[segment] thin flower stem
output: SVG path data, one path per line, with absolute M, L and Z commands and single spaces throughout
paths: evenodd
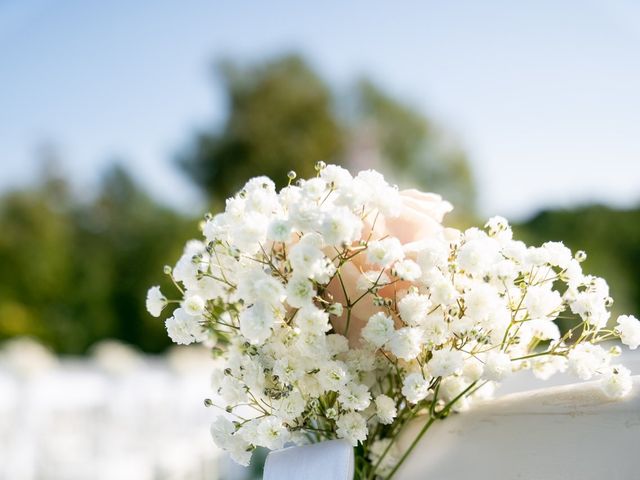
M 547 351 L 535 353 L 519 357 L 515 357 L 510 360 L 515 361 L 517 361 L 546 355 L 550 355 L 563 356 L 565 352 L 561 353 L 556 352 L 553 350 L 547 350 Z
M 419 441 L 424 435 L 429 428 L 437 419 L 437 417 L 430 417 L 414 440 L 410 446 L 405 452 L 389 474 L 385 478 L 385 480 L 390 480 L 397 471 L 401 465 L 406 459 L 413 450 Z
M 468 393 L 477 383 L 477 381 L 472 383 L 467 387 L 444 407 L 442 411 L 434 416 L 430 416 L 428 420 L 416 437 L 389 474 L 385 478 L 385 480 L 390 480 L 414 449 L 420 440 L 435 421 L 446 417 L 452 407 L 457 401 Z

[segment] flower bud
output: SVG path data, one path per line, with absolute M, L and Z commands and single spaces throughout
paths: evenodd
M 327 310 L 329 314 L 333 315 L 338 316 L 342 315 L 343 311 L 343 305 L 340 303 L 334 303 L 329 306 L 328 310 Z
M 622 353 L 621 347 L 617 345 L 610 347 L 609 353 L 613 356 L 620 356 Z
M 575 253 L 575 258 L 578 262 L 582 262 L 586 260 L 587 256 L 586 252 L 582 250 L 580 250 Z

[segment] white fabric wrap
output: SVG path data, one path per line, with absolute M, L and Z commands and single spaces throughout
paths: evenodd
M 303 480 L 352 480 L 354 473 L 354 458 L 353 447 L 347 442 L 343 440 L 333 440 L 315 444 L 288 448 L 271 452 L 268 456 L 265 463 L 263 480 L 286 480 L 290 479 Z

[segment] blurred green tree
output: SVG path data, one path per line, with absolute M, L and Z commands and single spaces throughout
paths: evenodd
M 169 345 L 162 321 L 149 316 L 144 307 L 146 289 L 159 282 L 165 291 L 171 291 L 161 266 L 175 263 L 187 238 L 197 237 L 196 220 L 164 207 L 148 196 L 118 162 L 105 172 L 93 198 L 80 202 L 63 176 L 49 163 L 36 186 L 0 196 L 0 340 L 21 335 L 32 335 L 62 353 L 81 353 L 98 340 L 109 337 L 120 339 L 155 353 Z M 285 182 L 287 172 L 293 168 L 302 176 L 312 175 L 316 160 L 335 161 L 353 169 L 378 167 L 397 183 L 440 193 L 464 213 L 456 219 L 457 225 L 467 225 L 474 210 L 475 189 L 472 172 L 460 147 L 407 101 L 400 101 L 369 81 L 363 79 L 340 97 L 300 58 L 290 55 L 250 67 L 222 61 L 219 66 L 229 104 L 228 117 L 218 132 L 198 132 L 180 159 L 181 166 L 215 203 L 232 194 L 251 176 L 265 174 Z M 589 254 L 584 270 L 607 278 L 616 301 L 615 312 L 640 312 L 640 208 L 622 211 L 600 206 L 588 206 L 571 210 L 548 210 L 514 226 L 516 233 L 529 243 L 540 244 L 548 240 L 561 240 L 574 250 L 585 249 Z
M 585 272 L 604 277 L 609 283 L 612 296 L 615 300 L 613 311 L 614 315 L 626 313 L 636 314 L 640 313 L 640 208 L 620 210 L 600 205 L 591 205 L 571 209 L 549 210 L 542 211 L 529 220 L 514 226 L 515 233 L 529 243 L 538 245 L 550 240 L 562 241 L 573 250 L 585 250 L 588 256 L 583 266 Z
M 313 175 L 315 162 L 319 160 L 332 160 L 340 152 L 343 139 L 340 126 L 333 113 L 331 92 L 325 84 L 299 56 L 286 56 L 273 61 L 250 66 L 242 66 L 229 60 L 218 63 L 217 70 L 222 80 L 228 104 L 228 117 L 219 132 L 204 131 L 196 134 L 189 148 L 180 157 L 179 162 L 196 184 L 200 185 L 212 199 L 222 200 L 234 194 L 249 177 L 262 174 L 282 183 L 287 181 L 286 173 L 292 169 L 302 176 Z
M 71 220 L 71 199 L 67 184 L 49 169 L 39 188 L 5 194 L 0 203 L 0 270 L 0 338 L 24 335 L 36 336 L 51 343 L 56 335 L 53 329 L 64 329 L 70 310 L 70 303 L 57 301 L 73 294 L 72 270 L 74 229 Z
M 196 222 L 158 204 L 139 187 L 125 169 L 116 163 L 105 172 L 99 193 L 93 202 L 79 211 L 76 218 L 78 245 L 85 249 L 84 257 L 93 260 L 79 265 L 79 274 L 86 284 L 85 301 L 81 317 L 95 318 L 91 325 L 93 338 L 114 337 L 138 346 L 147 351 L 158 351 L 168 345 L 163 322 L 150 316 L 143 305 L 148 287 L 164 280 L 163 287 L 170 292 L 168 282 L 161 273 L 164 264 L 173 264 L 180 255 L 185 241 L 198 235 Z
M 22 335 L 34 336 L 61 353 L 84 353 L 90 345 L 104 338 L 117 338 L 138 346 L 147 351 L 161 351 L 169 344 L 162 321 L 149 316 L 144 307 L 145 293 L 148 287 L 162 279 L 162 265 L 174 262 L 179 255 L 186 239 L 196 235 L 195 222 L 159 205 L 141 190 L 123 168 L 114 166 L 105 173 L 96 198 L 86 203 L 80 202 L 71 195 L 69 187 L 60 175 L 47 171 L 40 183 L 31 189 L 6 194 L 0 201 L 0 279 L 0 340 Z
M 365 167 L 367 162 L 380 169 L 396 183 L 438 193 L 454 204 L 459 213 L 458 220 L 475 212 L 476 189 L 473 175 L 466 155 L 455 140 L 409 103 L 393 97 L 367 79 L 363 79 L 356 83 L 352 96 L 354 106 L 351 111 L 349 124 L 351 128 L 350 137 L 355 145 L 351 152 L 347 152 L 347 161 L 358 163 Z M 362 162 L 357 161 L 359 149 L 364 155 Z M 357 145 L 360 141 L 365 145 Z
M 212 200 L 218 202 L 235 193 L 249 177 L 264 174 L 284 184 L 288 170 L 295 170 L 301 177 L 313 175 L 313 166 L 317 160 L 332 161 L 355 169 L 376 167 L 397 182 L 440 193 L 460 206 L 463 211 L 472 212 L 475 204 L 475 189 L 472 174 L 466 156 L 455 142 L 441 131 L 418 110 L 388 94 L 368 80 L 361 80 L 343 96 L 336 95 L 300 56 L 289 55 L 254 65 L 244 66 L 228 61 L 220 62 L 217 69 L 222 79 L 224 94 L 228 104 L 228 116 L 219 130 L 198 132 L 177 161 L 194 182 L 202 187 Z

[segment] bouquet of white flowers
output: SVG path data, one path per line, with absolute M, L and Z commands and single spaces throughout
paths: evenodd
M 565 370 L 583 380 L 600 377 L 604 391 L 612 397 L 623 397 L 631 388 L 630 372 L 615 362 L 621 347 L 602 348 L 600 342 L 619 338 L 633 350 L 640 344 L 640 322 L 632 316 L 619 316 L 616 327 L 608 327 L 612 302 L 605 280 L 581 272 L 585 252 L 573 253 L 559 241 L 532 248 L 512 238 L 512 230 L 505 219 L 495 216 L 483 227 L 463 231 L 442 227 L 443 216 L 453 208 L 437 195 L 390 186 L 377 171 L 363 171 L 353 177 L 346 169 L 319 162 L 316 178 L 294 182 L 296 173 L 289 173 L 289 185 L 277 192 L 274 182 L 264 177 L 253 178 L 227 203 L 224 213 L 208 215 L 202 225 L 204 241 L 190 241 L 174 268 L 165 267 L 181 297 L 169 301 L 156 286 L 148 292 L 147 309 L 157 317 L 167 305 L 177 306 L 165 323 L 169 335 L 177 344 L 204 343 L 221 359 L 212 380 L 216 395 L 204 403 L 223 409 L 211 428 L 213 440 L 239 463 L 247 465 L 256 446 L 278 449 L 289 443 L 300 444 L 336 438 L 347 439 L 355 448 L 357 478 L 390 478 L 430 425 L 490 394 L 495 385 L 509 375 L 529 369 L 543 379 Z M 406 423 L 417 416 L 426 416 L 424 427 L 409 450 L 399 451 L 393 443 Z M 574 321 L 563 333 L 555 321 L 565 317 Z

